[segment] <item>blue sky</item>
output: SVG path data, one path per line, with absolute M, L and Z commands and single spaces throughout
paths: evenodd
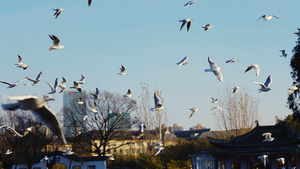
M 0 6 L 1 33 L 0 50 L 1 63 L 0 70 L 0 80 L 14 82 L 26 76 L 35 78 L 39 72 L 43 71 L 41 82 L 35 86 L 26 86 L 20 85 L 12 89 L 7 89 L 5 84 L 0 84 L 1 95 L 47 94 L 50 90 L 45 81 L 54 82 L 55 78 L 66 77 L 68 87 L 83 74 L 88 78 L 83 90 L 94 91 L 97 86 L 101 90 L 124 94 L 130 88 L 135 100 L 140 93 L 140 82 L 147 83 L 152 91 L 160 87 L 167 109 L 168 121 L 167 126 L 176 123 L 186 129 L 198 123 L 213 129 L 217 129 L 212 111 L 211 96 L 218 98 L 227 86 L 239 86 L 250 91 L 253 97 L 259 99 L 259 120 L 261 125 L 275 124 L 275 116 L 283 118 L 292 112 L 286 106 L 287 90 L 292 84 L 290 61 L 297 37 L 294 33 L 299 26 L 299 12 L 300 0 L 285 0 L 246 0 L 242 1 L 232 0 L 223 1 L 211 0 L 199 0 L 188 8 L 182 7 L 189 0 L 167 0 L 163 1 L 127 0 L 93 1 L 90 8 L 87 4 L 87 0 L 75 1 L 63 1 L 59 0 L 43 1 L 7 1 Z M 219 82 L 212 73 L 204 73 L 204 69 L 209 68 L 207 60 L 208 56 L 223 69 L 224 83 Z M 264 82 L 269 75 L 273 77 L 272 90 L 267 93 L 257 93 L 259 86 L 250 81 Z M 54 34 L 59 38 L 66 49 L 51 52 L 46 49 L 53 44 L 48 34 Z M 62 95 L 54 94 L 55 101 L 48 103 L 54 112 L 58 112 L 62 107 Z M 179 32 L 181 23 L 177 21 L 186 18 L 193 18 L 190 31 L 186 33 L 186 28 Z M 260 64 L 260 76 L 256 77 L 254 72 L 243 73 L 249 64 Z M 26 71 L 15 67 L 18 53 L 23 57 L 23 62 L 30 65 Z M 265 14 L 273 14 L 281 18 L 265 21 L 256 19 Z M 178 67 L 174 65 L 185 56 L 189 56 L 188 65 Z M 120 64 L 125 65 L 128 75 L 124 76 L 118 76 Z M 199 107 L 198 112 L 189 120 L 189 107 Z M 53 8 L 65 8 L 60 16 L 55 20 Z M 290 55 L 285 59 L 279 57 L 281 49 L 286 49 Z M 236 58 L 240 61 L 232 64 L 225 64 L 225 60 Z M 213 25 L 212 29 L 205 31 L 201 27 L 209 23 Z

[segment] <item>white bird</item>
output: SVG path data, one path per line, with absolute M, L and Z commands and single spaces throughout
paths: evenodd
M 259 18 L 258 19 L 259 21 L 262 17 L 263 19 L 264 20 L 269 20 L 273 18 L 273 17 L 278 19 L 280 18 L 275 15 L 264 15 Z
M 265 167 L 267 163 L 267 161 L 268 155 L 260 155 L 262 156 L 258 156 L 258 159 L 260 159 Z
M 216 99 L 212 97 L 211 96 L 212 102 L 210 103 L 217 103 L 218 99 Z
M 157 152 L 155 154 L 156 157 L 159 153 L 161 153 L 164 148 L 163 146 L 160 146 L 162 147 L 154 148 Z
M 39 83 L 41 78 L 42 72 L 40 72 L 36 78 L 37 79 L 32 79 L 28 77 L 26 77 L 27 79 L 33 82 L 32 86 L 33 86 L 38 83 Z
M 265 140 L 264 138 L 263 142 L 272 142 L 275 138 L 270 136 L 273 135 L 269 132 L 265 132 L 267 133 L 263 133 L 262 136 L 265 136 Z
M 12 88 L 16 87 L 18 83 L 26 79 L 27 78 L 22 78 L 24 79 L 19 80 L 14 83 L 12 83 L 5 81 L 0 81 L 0 83 L 6 84 L 9 86 L 6 88 Z
M 180 62 L 176 63 L 178 67 L 179 66 L 180 66 L 188 64 L 187 59 L 188 61 L 188 57 L 187 56 L 183 58 Z
M 98 88 L 96 88 L 96 92 L 95 93 L 91 93 L 93 97 L 92 99 L 101 99 L 100 93 Z
M 94 113 L 95 113 L 99 112 L 97 110 L 97 105 L 95 101 L 94 100 L 94 104 L 92 108 L 89 108 L 90 111 Z
M 194 107 L 195 108 L 190 108 L 191 112 L 189 119 L 190 118 L 191 118 L 194 113 L 198 111 L 198 108 Z
M 49 86 L 51 88 L 51 92 L 47 93 L 49 94 L 53 94 L 56 93 L 58 86 L 59 85 L 58 78 L 56 78 L 54 85 L 53 87 L 49 82 L 46 81 L 46 82 Z
M 84 103 L 82 98 L 80 96 L 77 101 L 78 106 L 79 105 L 83 105 Z
M 233 89 L 233 93 L 237 93 L 240 87 L 234 87 Z
M 184 5 L 184 9 L 185 8 L 195 3 L 196 0 L 192 0 L 190 1 Z
M 262 92 L 267 92 L 272 89 L 269 87 L 272 82 L 272 80 L 271 75 L 269 75 L 264 84 L 259 82 L 252 81 L 252 83 L 256 83 L 260 85 L 261 87 L 262 88 L 258 89 L 260 93 L 261 92 L 264 91 Z
M 206 24 L 206 25 L 201 28 L 204 28 L 204 32 L 205 31 L 209 29 L 213 28 L 214 27 L 209 24 Z
M 64 77 L 62 77 L 63 81 L 62 82 L 59 86 L 61 89 L 62 90 L 58 93 L 62 93 L 66 88 L 66 81 Z
M 125 68 L 122 64 L 120 68 L 120 73 L 117 74 L 121 75 L 126 75 Z
M 187 31 L 188 33 L 191 25 L 191 23 L 192 19 L 190 18 L 185 18 L 187 19 L 180 20 L 178 21 L 183 23 L 182 24 L 180 28 L 180 32 L 184 26 L 187 25 Z
M 153 143 L 152 146 L 161 146 L 159 147 L 163 146 L 163 142 L 161 141 L 155 143 Z
M 297 87 L 297 84 L 295 84 L 291 87 L 287 89 L 290 90 L 287 96 L 288 96 L 296 90 L 300 89 Z
M 226 63 L 233 63 L 238 61 L 239 60 L 235 58 L 233 59 L 227 60 Z
M 19 109 L 26 110 L 31 110 L 31 111 L 36 118 L 43 123 L 56 135 L 57 135 L 60 140 L 66 145 L 66 141 L 63 133 L 60 127 L 59 121 L 58 120 L 54 113 L 47 107 L 45 105 L 47 102 L 54 99 L 50 96 L 44 95 L 46 96 L 33 96 L 27 95 L 29 96 L 15 96 L 7 97 L 8 100 L 17 100 L 17 102 L 16 103 L 6 104 L 2 104 L 3 109 L 5 110 L 9 110 L 11 111 Z
M 253 65 L 248 65 L 248 67 L 245 71 L 245 73 L 252 69 L 253 68 L 255 70 L 256 76 L 259 76 L 259 70 L 260 72 L 259 65 L 255 64 L 251 64 Z
M 82 88 L 81 90 L 82 86 L 81 87 L 78 83 L 74 81 L 74 83 L 72 87 L 69 88 L 73 88 L 76 89 L 80 92 L 82 92 Z
M 52 9 L 55 11 L 54 15 L 56 19 L 57 19 L 57 18 L 61 13 L 64 9 L 62 8 L 58 8 L 56 9 Z
M 5 155 L 9 155 L 13 153 L 12 152 L 10 149 L 7 149 L 5 153 Z
M 284 165 L 285 163 L 285 159 L 281 157 L 282 158 L 277 158 L 276 160 L 282 164 L 280 165 Z
M 20 137 L 24 137 L 24 135 L 22 135 L 19 133 L 14 129 L 13 128 L 6 125 L 2 125 L 4 126 L 0 126 L 0 129 L 5 129 L 10 131 Z M 26 130 L 28 130 L 27 128 Z
M 123 94 L 123 97 L 129 97 L 127 98 L 132 97 L 131 92 L 131 90 L 129 88 L 127 92 L 124 96 Z
M 216 106 L 212 108 L 211 111 L 215 109 L 220 109 L 218 110 L 222 111 L 222 107 L 218 106 Z
M 75 82 L 78 84 L 85 84 L 86 82 L 85 83 L 86 77 L 85 76 L 81 74 L 81 79 L 78 81 Z
M 210 66 L 210 69 L 205 69 L 205 72 L 213 72 L 216 77 L 217 77 L 220 82 L 223 82 L 223 76 L 221 72 L 219 71 L 224 68 L 221 67 L 217 67 L 217 64 L 214 63 L 210 58 L 211 57 L 208 57 L 208 61 Z
M 56 37 L 56 36 L 52 34 L 53 35 L 49 35 L 49 36 L 52 40 L 53 42 L 53 46 L 51 46 L 47 49 L 51 51 L 53 50 L 56 50 L 65 48 L 65 47 L 60 45 L 59 42 L 60 44 L 60 39 Z
M 283 54 L 279 56 L 282 57 L 286 58 L 288 54 L 287 52 L 286 54 L 286 50 L 281 50 L 279 51 Z
M 86 120 L 88 116 L 86 115 L 83 117 L 83 121 L 85 121 Z
M 14 64 L 18 66 L 16 67 L 23 68 L 23 70 L 27 69 L 29 66 L 29 65 L 22 63 L 22 58 L 19 54 L 18 57 L 18 63 Z
M 144 128 L 148 128 L 142 123 L 138 125 L 140 133 L 144 133 Z
M 62 154 L 63 156 L 70 155 L 74 154 L 74 152 L 72 152 L 72 148 L 70 148 L 70 149 L 66 151 L 66 152 Z
M 154 92 L 154 99 L 155 107 L 150 109 L 152 111 L 162 111 L 160 110 L 165 109 L 165 107 L 161 104 L 160 97 L 156 94 L 158 93 Z

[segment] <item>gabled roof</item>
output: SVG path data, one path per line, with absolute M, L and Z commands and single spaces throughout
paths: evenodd
M 296 144 L 300 143 L 300 133 L 293 131 L 286 126 L 285 125 L 265 126 L 258 126 L 257 124 L 257 126 L 247 133 L 239 136 L 234 137 L 231 139 L 216 139 L 209 137 L 208 137 L 210 142 L 215 145 L 225 147 L 254 147 L 265 146 L 263 147 L 272 146 L 278 146 Z M 265 138 L 262 134 L 267 132 L 270 132 L 275 139 L 273 141 L 269 142 L 262 142 Z

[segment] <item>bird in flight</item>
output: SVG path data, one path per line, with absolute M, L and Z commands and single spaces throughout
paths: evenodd
M 73 86 L 69 88 L 73 88 L 76 89 L 80 92 L 83 90 L 81 88 L 83 87 L 78 84 L 78 83 L 74 81 Z
M 32 79 L 28 77 L 26 77 L 27 79 L 33 82 L 32 86 L 33 86 L 38 83 L 40 82 L 40 77 L 41 79 L 42 72 L 40 72 L 36 78 L 37 79 Z
M 129 97 L 127 98 L 132 97 L 131 92 L 131 90 L 129 88 L 127 92 L 124 96 L 123 94 L 123 97 Z
M 188 64 L 187 59 L 188 61 L 188 57 L 186 55 L 180 62 L 176 63 L 178 67 L 179 66 L 180 66 Z
M 290 90 L 287 96 L 288 96 L 296 90 L 300 89 L 297 87 L 297 84 L 295 84 L 291 87 L 287 89 Z
M 267 162 L 268 155 L 262 155 L 257 158 L 260 159 L 264 166 L 266 166 Z
M 165 108 L 161 103 L 160 97 L 157 95 L 157 92 L 154 92 L 154 99 L 155 107 L 150 109 L 152 110 L 150 111 L 161 111 L 162 109 L 166 109 Z
M 238 61 L 239 60 L 235 58 L 233 59 L 227 60 L 226 63 L 233 63 Z
M 190 108 L 191 112 L 189 119 L 190 118 L 191 118 L 194 113 L 198 111 L 198 108 L 194 107 L 195 108 Z
M 216 109 L 220 109 L 218 110 L 222 111 L 222 107 L 218 106 L 214 107 L 211 109 L 211 111 Z
M 269 132 L 265 132 L 267 133 L 263 133 L 262 136 L 265 136 L 265 140 L 264 138 L 263 142 L 270 142 L 274 140 L 276 138 L 271 137 L 272 134 Z
M 208 31 L 207 30 L 212 28 L 214 27 L 209 24 L 206 24 L 206 25 L 201 28 L 204 28 L 204 31 Z
M 117 74 L 121 75 L 126 75 L 125 68 L 122 64 L 120 68 L 120 73 Z
M 205 69 L 205 72 L 213 72 L 216 77 L 217 77 L 220 82 L 223 82 L 223 76 L 221 72 L 219 71 L 224 68 L 221 67 L 217 67 L 217 64 L 214 63 L 210 58 L 211 57 L 208 57 L 208 61 L 210 66 L 210 69 Z
M 258 89 L 260 93 L 261 92 L 264 91 L 262 92 L 267 92 L 272 89 L 269 87 L 272 82 L 272 80 L 271 75 L 269 75 L 264 84 L 259 82 L 252 81 L 252 83 L 256 83 L 260 85 L 261 87 L 262 88 Z
M 57 19 L 57 18 L 61 13 L 64 9 L 62 8 L 58 8 L 56 9 L 52 9 L 56 12 L 54 13 L 55 19 Z
M 85 84 L 86 82 L 85 83 L 86 78 L 82 73 L 81 75 L 81 79 L 78 81 L 75 82 L 78 84 Z
M 288 54 L 287 52 L 286 54 L 286 50 L 280 50 L 282 54 L 282 55 L 279 56 L 282 57 L 286 58 Z
M 195 3 L 196 0 L 192 0 L 190 1 L 184 5 L 184 9 L 185 8 Z
M 6 88 L 12 88 L 16 87 L 18 83 L 26 79 L 27 78 L 22 78 L 24 79 L 19 80 L 14 83 L 12 83 L 5 81 L 0 81 L 0 83 L 6 84 L 9 86 Z
M 180 20 L 178 21 L 183 23 L 182 24 L 180 28 L 180 32 L 184 26 L 187 25 L 187 31 L 188 33 L 191 25 L 192 18 L 191 20 L 191 18 L 187 18 L 187 19 Z
M 234 87 L 233 89 L 233 93 L 237 93 L 240 87 Z
M 59 84 L 58 85 L 59 81 L 58 83 L 58 78 L 56 78 L 56 79 L 53 87 L 49 82 L 46 81 L 46 82 L 49 86 L 51 88 L 51 92 L 47 93 L 49 94 L 53 94 L 56 93 L 57 89 Z
M 258 20 L 261 20 L 259 19 L 263 18 L 263 20 L 269 20 L 273 18 L 273 17 L 278 19 L 280 18 L 275 15 L 265 15 L 261 16 Z
M 58 93 L 62 93 L 66 88 L 66 81 L 64 77 L 62 77 L 63 81 L 62 82 L 59 86 L 61 89 L 62 90 Z
M 18 68 L 22 68 L 24 70 L 28 68 L 29 66 L 29 65 L 22 63 L 22 58 L 19 54 L 18 57 L 18 63 L 14 64 L 17 65 Z
M 60 39 L 56 37 L 56 36 L 52 34 L 53 35 L 49 35 L 50 39 L 51 38 L 53 42 L 53 46 L 51 46 L 47 49 L 51 51 L 53 50 L 57 50 L 65 48 L 65 47 L 59 44 L 60 43 Z
M 217 103 L 218 99 L 216 99 L 212 97 L 211 96 L 212 102 L 213 103 Z
M 98 88 L 96 88 L 96 92 L 95 93 L 91 93 L 93 97 L 92 99 L 101 99 L 100 93 Z
M 250 65 L 248 65 L 248 67 L 245 71 L 245 73 L 252 69 L 253 68 L 255 70 L 256 76 L 259 76 L 259 69 L 260 71 L 259 66 L 260 65 L 254 64 Z

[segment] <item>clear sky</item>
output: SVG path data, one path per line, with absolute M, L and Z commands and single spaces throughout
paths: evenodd
M 198 123 L 213 129 L 217 129 L 213 113 L 210 109 L 216 105 L 211 103 L 211 96 L 218 98 L 227 86 L 239 86 L 250 91 L 253 97 L 259 99 L 259 121 L 261 125 L 275 124 L 275 116 L 282 118 L 291 113 L 286 104 L 288 89 L 292 84 L 290 61 L 297 37 L 294 33 L 300 25 L 300 0 L 242 0 L 199 0 L 194 4 L 186 8 L 182 8 L 189 0 L 93 0 L 91 7 L 87 6 L 87 0 L 72 0 L 30 1 L 17 0 L 3 2 L 0 7 L 0 18 L 1 22 L 0 31 L 0 58 L 0 80 L 14 82 L 27 76 L 35 78 L 41 70 L 43 74 L 40 83 L 35 86 L 24 86 L 22 81 L 16 88 L 8 89 L 6 84 L 0 84 L 1 95 L 20 95 L 31 94 L 44 95 L 51 91 L 45 81 L 48 80 L 52 85 L 58 76 L 60 83 L 62 76 L 66 78 L 68 87 L 72 86 L 74 81 L 80 80 L 81 74 L 86 76 L 88 82 L 82 86 L 85 91 L 94 91 L 97 86 L 101 91 L 105 90 L 115 93 L 125 94 L 130 87 L 135 100 L 141 91 L 140 82 L 148 84 L 151 92 L 160 87 L 167 109 L 168 121 L 167 126 L 176 123 L 186 129 Z M 204 69 L 209 68 L 208 57 L 223 68 L 224 83 L 219 82 L 212 73 L 205 73 Z M 271 86 L 272 90 L 266 93 L 258 93 L 259 85 L 250 82 L 253 81 L 264 82 L 270 74 L 273 79 Z M 65 49 L 54 51 L 46 50 L 53 44 L 48 34 L 53 34 L 60 38 L 61 42 Z M 62 94 L 54 94 L 55 100 L 48 104 L 55 113 L 62 109 Z M 23 62 L 31 66 L 26 71 L 15 67 L 18 53 L 23 57 Z M 179 32 L 181 23 L 177 21 L 186 18 L 193 18 L 189 33 L 185 27 Z M 260 64 L 260 76 L 256 77 L 253 70 L 245 74 L 246 65 Z M 264 14 L 275 15 L 279 17 L 266 21 L 257 19 Z M 185 56 L 189 57 L 189 64 L 179 67 L 175 65 Z M 63 8 L 61 15 L 55 20 L 53 8 Z M 120 65 L 125 65 L 127 76 L 118 75 Z M 190 120 L 189 116 L 191 106 L 200 108 Z M 289 54 L 286 59 L 279 56 L 282 49 L 286 49 Z M 201 27 L 207 24 L 212 24 L 213 28 L 205 32 Z M 236 57 L 238 62 L 226 65 L 225 61 Z

